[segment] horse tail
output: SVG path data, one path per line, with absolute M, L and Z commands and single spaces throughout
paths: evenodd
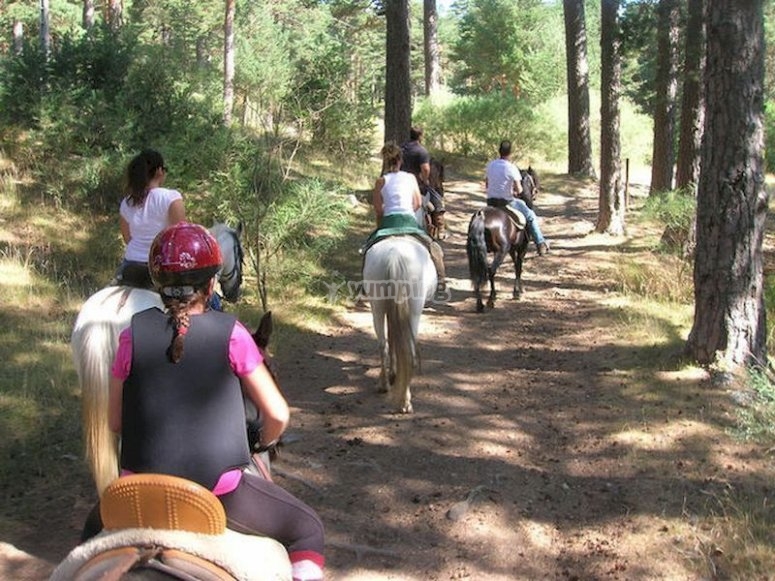
M 86 458 L 100 495 L 111 481 L 118 477 L 118 438 L 108 427 L 108 390 L 110 368 L 117 346 L 117 333 L 112 322 L 102 321 L 75 327 L 71 337 L 71 346 L 73 357 L 81 388 L 83 431 Z
M 479 210 L 473 216 L 469 225 L 466 249 L 468 258 L 470 279 L 476 289 L 480 288 L 488 280 L 487 249 L 485 237 L 485 227 L 484 210 Z
M 395 364 L 395 375 L 391 395 L 393 402 L 397 408 L 405 412 L 411 410 L 409 389 L 414 370 L 416 347 L 416 338 L 413 330 L 412 319 L 412 306 L 413 294 L 419 289 L 413 289 L 406 262 L 402 259 L 389 261 L 387 271 L 388 279 L 395 282 L 394 296 L 388 301 L 386 312 L 389 351 L 393 356 Z

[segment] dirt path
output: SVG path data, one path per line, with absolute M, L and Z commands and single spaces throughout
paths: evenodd
M 285 446 L 275 467 L 277 481 L 318 509 L 327 526 L 329 580 L 358 580 L 698 579 L 707 577 L 710 566 L 723 571 L 723 556 L 714 550 L 701 524 L 723 489 L 744 492 L 760 485 L 768 461 L 755 448 L 734 444 L 722 431 L 729 422 L 727 397 L 708 387 L 702 374 L 662 372 L 659 389 L 649 389 L 650 361 L 659 346 L 630 346 L 617 336 L 629 316 L 610 303 L 612 286 L 602 269 L 617 260 L 623 240 L 591 234 L 596 213 L 596 191 L 560 178 L 545 178 L 537 207 L 553 252 L 539 259 L 531 247 L 524 269 L 525 297 L 518 302 L 509 298 L 513 271 L 510 261 L 499 271 L 499 300 L 494 310 L 477 315 L 467 276 L 465 241 L 469 214 L 483 202 L 479 183 L 449 180 L 446 194 L 450 235 L 444 246 L 453 299 L 448 303 L 427 308 L 421 324 L 422 372 L 413 383 L 414 415 L 393 415 L 377 392 L 378 356 L 368 307 L 355 305 L 307 340 L 303 349 L 277 354 L 282 386 L 293 407 L 292 443 Z M 15 553 L 14 547 L 0 545 L 0 578 L 41 579 L 52 564 Z M 76 526 L 40 530 L 47 538 L 25 546 L 59 546 L 43 554 L 63 556 L 77 537 Z M 59 521 L 82 520 L 69 514 Z M 75 511 L 85 513 L 87 502 Z
M 549 179 L 537 204 L 546 236 L 552 243 L 551 255 L 539 259 L 531 247 L 525 267 L 526 296 L 519 303 L 509 297 L 513 273 L 510 261 L 499 272 L 499 300 L 494 311 L 476 315 L 467 277 L 465 242 L 468 217 L 483 199 L 479 184 L 456 180 L 448 184 L 447 203 L 451 237 L 445 243 L 446 261 L 453 291 L 450 303 L 426 309 L 421 326 L 422 372 L 413 383 L 414 415 L 392 415 L 383 397 L 375 393 L 379 363 L 368 307 L 354 307 L 311 341 L 305 354 L 283 361 L 283 385 L 296 408 L 294 429 L 305 444 L 289 445 L 277 467 L 294 478 L 279 478 L 319 510 L 328 528 L 328 571 L 337 580 L 522 579 L 697 579 L 703 567 L 703 537 L 694 525 L 716 490 L 731 482 L 744 489 L 755 484 L 748 471 L 759 467 L 752 451 L 733 444 L 723 434 L 727 407 L 721 394 L 706 394 L 703 375 L 674 374 L 675 386 L 653 394 L 634 381 L 650 348 L 631 347 L 619 340 L 615 331 L 626 323 L 614 307 L 605 305 L 611 285 L 599 272 L 616 258 L 618 239 L 592 234 L 598 196 L 593 189 L 572 189 L 566 194 L 553 192 Z

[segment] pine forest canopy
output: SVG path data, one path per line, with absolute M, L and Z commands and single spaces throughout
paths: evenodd
M 302 0 L 205 3 L 188 0 L 49 0 L 40 4 L 19 0 L 0 4 L 0 100 L 0 123 L 5 130 L 33 131 L 42 145 L 37 155 L 60 158 L 65 151 L 73 160 L 118 159 L 126 151 L 156 143 L 180 158 L 181 187 L 227 191 L 236 183 L 245 191 L 262 191 L 267 177 L 256 173 L 254 138 L 266 139 L 264 150 L 289 164 L 300 146 L 351 158 L 367 158 L 379 144 L 379 120 L 386 111 L 386 95 L 398 98 L 400 113 L 425 125 L 428 145 L 478 157 L 491 156 L 494 142 L 508 134 L 521 155 L 560 163 L 567 155 L 568 118 L 564 8 L 581 0 L 459 0 L 434 3 L 441 14 L 438 29 L 444 100 L 425 99 L 423 24 L 425 0 Z M 644 125 L 628 105 L 631 101 L 649 118 L 667 112 L 663 89 L 664 55 L 681 49 L 664 41 L 676 37 L 687 20 L 686 3 L 675 0 L 644 1 L 593 0 L 584 3 L 588 92 L 610 100 L 603 132 L 592 131 L 593 141 L 614 130 L 615 141 L 602 155 L 629 156 L 651 138 L 633 137 L 631 132 Z M 759 0 L 739 6 L 731 0 L 713 0 L 704 21 L 710 26 L 719 6 L 727 7 L 742 22 L 761 23 L 761 10 L 765 11 L 763 38 L 775 40 L 775 3 Z M 385 8 L 401 5 L 409 8 L 408 40 L 392 43 Z M 105 172 L 91 168 L 79 191 L 85 200 L 96 197 L 91 193 L 117 190 Z M 764 94 L 768 126 L 775 126 L 772 80 L 775 60 L 771 51 L 763 58 Z M 641 152 L 639 161 L 672 166 L 670 148 Z M 408 64 L 407 79 L 387 76 L 388 55 Z M 600 19 L 608 12 L 620 33 L 604 39 Z M 602 82 L 604 48 L 610 50 L 612 76 Z M 601 108 L 594 104 L 580 126 L 596 124 Z M 658 18 L 668 5 L 678 11 L 674 20 Z M 619 170 L 613 163 L 610 184 L 616 190 Z M 758 119 L 754 106 L 738 113 Z M 756 89 L 758 81 L 754 76 L 741 79 Z M 73 197 L 73 188 L 63 188 L 62 198 Z M 667 36 L 662 22 L 674 22 Z M 752 155 L 761 155 L 761 148 L 751 147 Z M 766 133 L 775 144 L 775 130 Z M 681 102 L 680 86 L 673 99 Z

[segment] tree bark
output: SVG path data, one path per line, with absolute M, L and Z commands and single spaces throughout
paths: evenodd
M 568 94 L 568 174 L 581 177 L 596 177 L 592 159 L 590 125 L 589 73 L 587 57 L 587 47 L 584 0 L 564 0 L 564 15 L 566 38 L 567 84 Z
M 679 141 L 676 175 L 676 189 L 692 189 L 692 193 L 696 195 L 696 186 L 699 176 L 700 149 L 704 118 L 703 80 L 705 64 L 705 0 L 688 0 L 688 18 L 685 36 L 685 58 Z
M 425 83 L 426 96 L 431 96 L 439 92 L 441 85 L 440 50 L 438 39 L 438 14 L 436 0 L 424 0 L 424 15 L 423 19 L 424 31 Z
M 407 139 L 411 121 L 410 45 L 410 26 L 408 4 L 408 0 L 385 0 L 386 26 L 386 67 L 385 100 L 385 126 L 384 137 L 385 141 L 393 141 L 399 144 Z
M 92 30 L 94 25 L 94 21 L 95 9 L 94 0 L 83 0 L 82 15 L 82 26 L 88 33 Z
M 18 56 L 23 53 L 24 39 L 24 27 L 23 22 L 19 20 L 15 20 L 13 24 L 13 40 L 14 54 Z
M 236 7 L 236 0 L 225 0 L 225 6 L 224 29 L 224 62 L 223 85 L 223 123 L 227 126 L 231 124 L 234 99 L 235 50 L 234 45 L 234 22 Z
M 110 27 L 113 31 L 117 31 L 123 26 L 123 4 L 122 0 L 109 0 L 107 10 L 108 10 L 107 17 L 107 21 Z
M 624 234 L 625 216 L 625 201 L 621 181 L 620 113 L 619 98 L 621 90 L 621 42 L 620 25 L 618 16 L 619 0 L 602 0 L 601 6 L 601 151 L 599 201 L 599 212 L 596 227 L 597 232 L 619 235 Z
M 40 35 L 41 49 L 46 60 L 49 58 L 51 45 L 50 22 L 49 0 L 40 0 Z
M 708 5 L 707 65 L 705 85 L 706 117 L 701 156 L 701 168 L 698 191 L 697 242 L 694 273 L 695 299 L 694 323 L 687 344 L 688 351 L 700 364 L 720 364 L 724 370 L 733 371 L 750 364 L 764 364 L 766 360 L 766 333 L 763 291 L 763 268 L 762 247 L 768 198 L 764 182 L 763 149 L 764 140 L 763 113 L 764 46 L 762 0 L 715 0 Z
M 680 14 L 678 0 L 660 0 L 658 6 L 657 49 L 656 97 L 655 101 L 651 183 L 649 195 L 672 190 L 675 154 L 674 145 L 675 117 L 675 105 L 677 91 L 678 43 Z

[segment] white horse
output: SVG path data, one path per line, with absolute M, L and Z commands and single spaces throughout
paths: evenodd
M 83 305 L 77 317 L 71 336 L 71 350 L 81 389 L 83 429 L 85 445 L 85 455 L 100 495 L 112 480 L 117 477 L 119 466 L 117 436 L 110 431 L 107 418 L 109 373 L 117 348 L 119 334 L 130 322 L 134 314 L 151 307 L 164 308 L 159 294 L 154 291 L 124 286 L 110 286 L 102 289 L 89 297 Z M 216 224 L 209 230 L 219 243 L 223 259 L 223 265 L 218 275 L 221 291 L 226 300 L 233 302 L 237 300 L 242 280 L 243 253 L 240 241 L 242 229 L 241 225 L 235 230 L 223 224 Z
M 420 319 L 425 303 L 432 299 L 437 285 L 437 273 L 427 248 L 422 242 L 411 236 L 394 236 L 382 239 L 372 245 L 365 254 L 363 270 L 363 290 L 366 299 L 370 302 L 374 327 L 379 346 L 381 360 L 380 391 L 387 391 L 396 410 L 402 413 L 412 413 L 410 384 L 415 368 L 419 368 L 418 335 Z

